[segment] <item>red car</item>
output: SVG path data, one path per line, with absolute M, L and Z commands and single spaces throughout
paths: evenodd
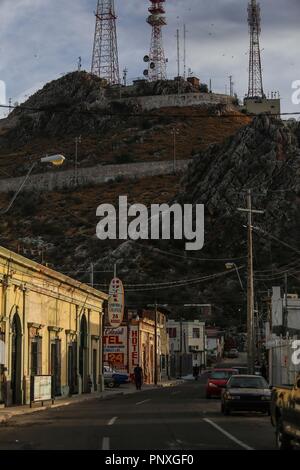
M 211 374 L 208 380 L 206 388 L 206 398 L 210 398 L 214 396 L 221 396 L 222 391 L 225 387 L 228 381 L 232 375 L 238 374 L 238 370 L 232 368 L 230 369 L 214 369 Z

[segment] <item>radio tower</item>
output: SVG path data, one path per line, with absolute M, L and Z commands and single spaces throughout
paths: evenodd
M 163 44 L 162 31 L 162 27 L 167 24 L 165 16 L 165 11 L 164 4 L 165 0 L 150 0 L 151 4 L 149 10 L 150 14 L 147 20 L 148 24 L 152 27 L 152 34 L 149 61 L 148 75 L 150 81 L 166 80 L 166 62 Z
M 96 18 L 96 22 L 91 73 L 107 81 L 111 85 L 120 84 L 120 80 L 118 56 L 118 52 L 116 28 L 116 21 L 117 17 L 115 13 L 114 0 L 98 0 L 97 6 L 97 10 L 95 14 Z
M 263 89 L 262 69 L 260 47 L 261 19 L 261 13 L 260 6 L 255 0 L 251 0 L 248 6 L 248 22 L 250 30 L 250 43 L 249 66 L 249 79 L 248 98 L 264 98 L 265 96 Z

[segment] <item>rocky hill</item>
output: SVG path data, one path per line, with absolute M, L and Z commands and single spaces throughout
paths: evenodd
M 24 104 L 13 111 L 8 118 L 0 121 L 0 178 L 9 175 L 23 174 L 30 165 L 30 160 L 45 154 L 62 153 L 67 157 L 66 168 L 74 166 L 75 137 L 81 136 L 82 140 L 78 150 L 78 160 L 81 167 L 90 166 L 100 163 L 118 164 L 131 162 L 173 160 L 173 146 L 172 129 L 177 128 L 177 159 L 186 159 L 212 143 L 216 143 L 233 134 L 240 128 L 248 123 L 250 119 L 231 108 L 211 106 L 202 108 L 177 108 L 158 110 L 154 112 L 141 112 L 138 106 L 120 104 L 118 100 L 121 96 L 113 97 L 119 89 L 103 89 L 101 79 L 84 72 L 75 72 L 49 83 L 42 89 L 29 98 Z M 143 84 L 135 89 L 135 94 L 162 94 L 173 93 L 174 82 L 158 83 L 153 85 Z M 185 93 L 194 91 L 190 84 L 185 84 L 180 86 Z M 213 117 L 211 119 L 195 118 L 198 113 Z M 214 119 L 216 112 L 223 115 L 218 122 Z M 128 87 L 121 93 L 126 97 Z

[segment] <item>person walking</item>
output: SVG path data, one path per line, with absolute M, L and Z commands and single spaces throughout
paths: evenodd
M 137 390 L 141 390 L 143 379 L 143 371 L 139 364 L 135 367 L 134 372 L 134 379 L 136 387 Z

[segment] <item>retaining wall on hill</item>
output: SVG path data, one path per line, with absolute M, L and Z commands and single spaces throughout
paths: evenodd
M 147 111 L 155 109 L 173 107 L 198 106 L 204 105 L 221 104 L 219 103 L 228 104 L 232 104 L 234 99 L 230 96 L 226 95 L 211 93 L 189 93 L 187 94 L 161 95 L 126 98 L 114 100 L 115 101 L 131 104 L 139 104 L 142 110 Z
M 174 161 L 162 161 L 160 162 L 149 162 L 128 164 L 116 165 L 99 165 L 86 168 L 78 169 L 78 186 L 98 184 L 114 181 L 121 177 L 128 179 L 134 179 L 148 176 L 167 175 L 174 173 Z M 74 170 L 68 170 L 64 171 L 58 170 L 56 171 L 33 175 L 28 180 L 24 189 L 30 190 L 35 189 L 46 191 L 50 191 L 68 188 L 74 186 Z M 25 177 L 15 177 L 17 178 L 0 179 L 0 192 L 17 191 Z M 176 172 L 183 172 L 187 167 L 191 160 L 180 160 L 176 162 L 175 168 Z

